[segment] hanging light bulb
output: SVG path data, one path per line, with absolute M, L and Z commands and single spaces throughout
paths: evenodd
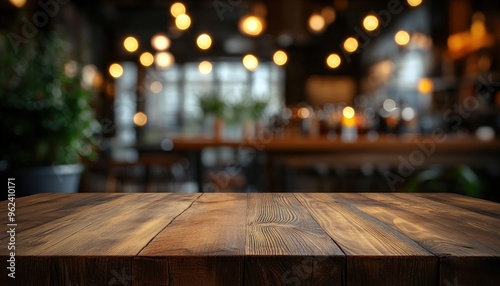
M 239 23 L 239 28 L 241 32 L 247 35 L 252 36 L 257 36 L 261 34 L 264 30 L 265 26 L 265 23 L 263 19 L 257 16 L 251 15 L 247 15 L 242 18 Z

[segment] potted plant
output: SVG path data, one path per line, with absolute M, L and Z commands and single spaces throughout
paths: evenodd
M 199 104 L 203 112 L 203 116 L 204 124 L 208 125 L 208 128 L 213 128 L 213 132 L 214 138 L 219 139 L 221 138 L 224 131 L 224 113 L 226 109 L 226 104 L 221 100 L 219 95 L 217 91 L 212 91 L 207 93 L 200 95 L 199 98 Z
M 52 32 L 47 34 L 39 33 L 36 37 L 16 46 L 11 43 L 6 33 L 0 33 L 0 120 L 2 139 L 0 149 L 0 161 L 2 162 L 4 175 L 15 178 L 17 197 L 41 192 L 77 192 L 80 175 L 83 169 L 80 159 L 95 156 L 94 142 L 100 125 L 95 119 L 90 103 L 92 93 L 81 85 L 81 73 L 77 63 L 68 59 L 65 44 L 59 33 Z

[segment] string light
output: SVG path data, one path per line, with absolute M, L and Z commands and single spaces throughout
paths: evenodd
M 197 41 L 196 41 L 199 48 L 203 50 L 209 49 L 210 48 L 212 44 L 212 40 L 210 36 L 207 34 L 200 34 L 202 35 L 198 36 Z
M 109 72 L 112 77 L 117 78 L 121 77 L 123 74 L 123 68 L 120 64 L 116 63 L 113 63 L 109 68 Z
M 341 63 L 341 59 L 339 55 L 337 54 L 330 54 L 327 58 L 326 62 L 329 67 L 333 69 L 337 68 Z
M 126 38 L 123 43 L 125 49 L 129 52 L 134 52 L 138 49 L 139 45 L 138 40 L 134 37 L 130 36 Z
M 284 51 L 279 50 L 275 52 L 273 56 L 273 60 L 275 64 L 281 66 L 285 64 L 286 64 L 287 60 L 288 60 L 288 56 L 287 55 Z
M 259 62 L 257 58 L 253 55 L 249 54 L 243 58 L 243 64 L 246 69 L 250 71 L 253 71 L 257 69 L 259 64 Z

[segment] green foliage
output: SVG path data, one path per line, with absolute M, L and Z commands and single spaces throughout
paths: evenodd
M 204 116 L 215 115 L 216 117 L 223 118 L 226 107 L 226 105 L 220 98 L 217 92 L 215 91 L 214 91 L 206 93 L 199 96 L 199 103 L 204 115 Z
M 2 127 L 2 140 L 0 154 L 0 160 L 6 160 L 11 167 L 22 167 L 61 164 L 69 164 L 78 163 L 82 157 L 90 157 L 95 156 L 93 141 L 99 129 L 99 124 L 95 119 L 90 103 L 92 93 L 81 86 L 81 71 L 77 70 L 75 76 L 67 76 L 64 70 L 64 65 L 70 60 L 66 57 L 65 44 L 56 32 L 46 35 L 39 33 L 36 37 L 19 46 L 18 52 L 10 43 L 6 34 L 0 34 L 0 123 Z
M 442 168 L 430 168 L 421 172 L 412 178 L 409 183 L 407 188 L 407 192 L 454 192 L 473 197 L 481 198 L 484 193 L 481 183 L 481 181 L 475 173 L 470 167 L 464 165 L 460 165 L 447 170 Z

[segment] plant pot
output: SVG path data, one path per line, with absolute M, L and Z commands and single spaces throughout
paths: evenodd
M 14 178 L 16 179 L 10 182 L 15 182 L 16 198 L 39 193 L 74 193 L 78 191 L 81 174 L 83 170 L 83 166 L 78 164 L 72 165 L 62 165 L 46 166 L 13 170 L 5 170 L 2 177 L 10 178 Z M 2 200 L 6 200 L 6 193 L 2 191 Z

